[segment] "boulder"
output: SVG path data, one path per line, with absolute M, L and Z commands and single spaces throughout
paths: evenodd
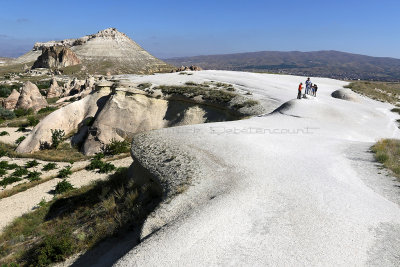
M 96 92 L 78 101 L 72 103 L 53 112 L 46 117 L 35 127 L 21 144 L 17 147 L 16 151 L 19 153 L 30 153 L 40 149 L 41 144 L 46 143 L 51 144 L 51 129 L 59 129 L 64 130 L 65 133 L 68 134 L 83 126 L 85 120 L 95 116 L 99 108 L 100 110 L 107 100 L 111 90 L 110 86 L 104 86 L 97 89 Z
M 17 103 L 20 96 L 20 94 L 15 88 L 10 95 L 5 99 L 3 103 L 3 107 L 6 109 L 10 109 L 10 110 L 14 109 Z
M 50 47 L 44 47 L 42 51 L 42 55 L 40 55 L 34 63 L 32 68 L 61 68 L 76 65 L 81 63 L 80 59 L 76 55 L 73 51 L 66 47 L 62 46 L 52 46 Z
M 331 96 L 335 98 L 345 100 L 347 101 L 358 102 L 360 101 L 360 97 L 354 92 L 350 89 L 341 88 L 343 89 L 339 89 L 331 93 Z
M 21 93 L 16 104 L 15 108 L 29 109 L 32 108 L 35 112 L 47 106 L 47 102 L 46 100 L 41 94 L 37 86 L 29 81 L 28 81 L 24 83 L 22 88 Z
M 48 98 L 52 98 L 59 97 L 61 96 L 63 92 L 62 87 L 59 86 L 55 78 L 53 78 L 49 89 L 46 96 Z

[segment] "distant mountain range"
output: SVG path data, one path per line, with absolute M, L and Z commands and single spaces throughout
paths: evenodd
M 298 52 L 299 51 L 288 52 L 266 51 L 256 52 L 200 56 L 175 58 L 165 59 L 166 62 L 176 66 L 198 65 L 204 69 L 212 69 L 277 73 L 298 75 L 326 77 L 347 80 L 354 80 L 358 79 L 365 80 L 396 81 L 400 81 L 400 59 L 381 57 L 374 57 L 356 54 L 334 51 Z

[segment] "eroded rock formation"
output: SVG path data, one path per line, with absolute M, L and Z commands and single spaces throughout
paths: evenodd
M 29 109 L 31 108 L 35 111 L 37 111 L 47 106 L 47 102 L 46 100 L 41 94 L 37 86 L 29 81 L 28 81 L 23 84 L 22 90 L 21 88 L 21 93 L 16 104 L 15 108 Z
M 17 150 L 19 152 L 28 153 L 39 149 L 40 143 L 51 142 L 51 129 L 63 129 L 67 134 L 75 131 L 79 131 L 72 139 L 72 144 L 81 145 L 82 151 L 89 156 L 98 152 L 113 139 L 120 140 L 129 139 L 136 133 L 168 127 L 229 120 L 235 119 L 249 114 L 239 115 L 237 111 L 229 110 L 229 106 L 203 102 L 201 97 L 193 99 L 164 95 L 156 90 L 142 90 L 135 84 L 128 83 L 124 84 L 105 81 L 101 81 L 96 84 L 96 90 L 85 97 L 80 94 L 83 98 L 52 113 L 38 124 L 25 141 L 21 143 Z M 91 91 L 89 87 L 85 90 Z M 91 81 L 86 81 L 88 85 Z
M 13 89 L 12 93 L 5 99 L 3 103 L 3 107 L 6 109 L 14 109 L 18 101 L 20 94 L 16 89 Z
M 204 70 L 201 67 L 193 65 L 189 66 L 190 67 L 186 66 L 182 66 L 172 71 L 173 72 L 189 71 L 199 71 Z
M 76 65 L 81 63 L 80 59 L 77 56 L 72 50 L 66 47 L 62 46 L 52 46 L 50 47 L 44 47 L 41 54 L 34 63 L 32 68 L 61 68 Z
M 63 88 L 59 86 L 55 78 L 53 78 L 51 82 L 51 84 L 46 96 L 48 98 L 52 98 L 59 97 L 61 96 L 63 92 Z

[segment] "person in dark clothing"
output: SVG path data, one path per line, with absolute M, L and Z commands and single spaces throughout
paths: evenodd
M 313 93 L 314 97 L 316 97 L 317 89 L 318 91 L 318 87 L 315 83 L 313 86 Z
M 303 86 L 302 83 L 300 83 L 298 89 L 298 94 L 297 99 L 301 99 L 301 94 Z

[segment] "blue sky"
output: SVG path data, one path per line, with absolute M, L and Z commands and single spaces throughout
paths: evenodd
M 129 36 L 154 55 L 162 58 L 183 56 L 272 50 L 294 51 L 336 50 L 376 56 L 386 56 L 400 58 L 400 20 L 399 15 L 400 1 L 384 0 L 379 1 L 365 0 L 356 1 L 294 0 L 267 1 L 255 0 L 217 0 L 183 1 L 173 0 L 157 1 L 93 0 L 46 1 L 0 0 L 1 5 L 0 16 L 0 56 L 16 56 L 29 50 L 35 41 L 44 41 L 80 37 L 110 27 L 115 27 Z

